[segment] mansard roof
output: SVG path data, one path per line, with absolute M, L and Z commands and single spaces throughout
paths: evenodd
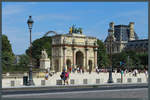
M 115 25 L 114 28 L 114 35 L 116 39 L 116 41 L 129 41 L 130 30 L 129 29 L 129 25 Z M 136 32 L 134 32 L 135 38 L 135 40 L 138 40 L 138 36 L 137 36 Z

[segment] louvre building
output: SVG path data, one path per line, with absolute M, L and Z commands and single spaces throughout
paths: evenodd
M 105 44 L 107 53 L 110 53 L 110 51 L 113 53 L 119 53 L 124 50 L 133 50 L 137 52 L 147 52 L 148 50 L 148 39 L 139 39 L 139 38 L 134 29 L 134 22 L 130 22 L 129 25 L 114 25 L 114 22 L 112 22 L 109 24 L 108 35 L 105 40 L 104 42 Z

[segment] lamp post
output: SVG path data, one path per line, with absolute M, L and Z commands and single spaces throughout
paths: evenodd
M 30 36 L 30 52 L 29 50 L 30 54 L 30 61 L 29 68 L 30 66 L 29 71 L 29 85 L 34 85 L 32 74 L 32 50 L 31 52 L 32 44 L 32 39 L 31 34 L 32 30 L 32 26 L 34 22 L 32 19 L 32 16 L 29 16 L 29 18 L 27 22 L 29 28 Z
M 113 36 L 112 31 L 114 31 L 110 29 L 109 32 L 110 32 L 109 36 L 110 34 L 109 39 L 109 51 L 110 57 L 110 61 L 109 68 L 110 66 L 109 72 L 109 76 L 108 83 L 113 83 L 112 72 L 112 38 L 113 40 L 112 34 Z
M 129 62 L 130 56 L 128 56 L 127 62 L 128 60 L 127 66 L 128 72 L 129 70 Z

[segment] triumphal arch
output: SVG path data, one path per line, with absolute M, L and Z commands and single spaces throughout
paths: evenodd
M 54 70 L 56 72 L 61 72 L 65 66 L 66 69 L 70 68 L 68 67 L 75 68 L 79 67 L 83 69 L 85 70 L 83 71 L 88 71 L 90 72 L 95 70 L 95 67 L 97 67 L 97 50 L 98 46 L 97 43 L 97 39 L 95 37 L 87 36 L 82 33 L 82 29 L 80 28 L 75 28 L 75 26 L 72 26 L 70 29 L 69 33 L 65 34 L 57 34 L 54 36 L 52 36 L 52 63 L 51 70 Z

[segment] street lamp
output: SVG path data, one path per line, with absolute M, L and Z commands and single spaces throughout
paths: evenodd
M 113 33 L 113 30 L 111 29 L 108 30 L 109 34 L 109 51 L 110 57 L 110 61 L 109 68 L 110 66 L 109 72 L 109 76 L 108 83 L 113 83 L 112 72 L 112 45 L 113 35 L 112 37 Z
M 32 16 L 29 16 L 29 18 L 27 22 L 29 28 L 30 36 L 30 61 L 29 68 L 30 66 L 29 71 L 29 85 L 34 85 L 33 79 L 32 76 L 32 50 L 31 52 L 32 44 L 32 40 L 31 36 L 32 26 L 34 22 L 32 19 Z

